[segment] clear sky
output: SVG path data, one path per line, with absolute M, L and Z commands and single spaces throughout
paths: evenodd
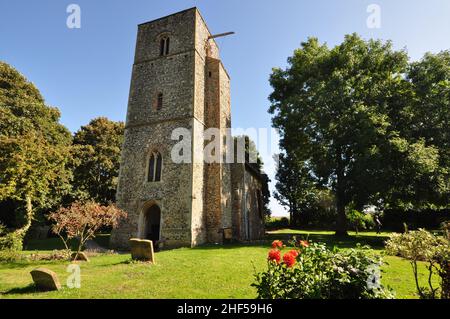
M 332 46 L 341 42 L 345 34 L 356 32 L 367 38 L 392 39 L 396 48 L 407 48 L 411 59 L 419 59 L 427 51 L 436 52 L 450 48 L 450 0 L 444 0 L 326 0 L 204 0 L 200 1 L 184 0 L 42 0 L 38 1 L 20 0 L 0 0 L 0 59 L 14 66 L 39 88 L 48 104 L 58 107 L 62 113 L 61 121 L 73 132 L 96 116 L 104 116 L 117 121 L 125 119 L 136 36 L 137 24 L 148 21 L 195 6 L 199 8 L 213 33 L 235 31 L 237 35 L 218 39 L 223 61 L 232 79 L 232 112 L 233 127 L 248 128 L 269 128 L 271 124 L 270 115 L 266 112 L 269 106 L 268 97 L 271 91 L 268 80 L 272 67 L 285 67 L 287 58 L 299 44 L 311 35 Z M 81 7 L 81 29 L 69 29 L 66 24 L 67 17 L 66 8 L 73 3 Z M 370 4 L 379 4 L 381 23 L 380 28 L 368 28 L 367 21 L 370 14 L 367 10 Z M 272 179 L 274 172 L 273 161 L 266 155 L 266 170 Z M 270 204 L 275 215 L 281 215 L 284 211 L 275 201 Z

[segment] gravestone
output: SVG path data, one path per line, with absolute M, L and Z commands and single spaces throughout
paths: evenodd
M 82 252 L 79 252 L 77 257 L 77 253 L 75 251 L 73 254 L 72 252 L 71 259 L 73 261 L 84 261 L 89 262 L 89 258 L 87 257 L 86 253 Z
M 233 228 L 225 228 L 223 231 L 224 239 L 227 241 L 231 241 L 232 239 L 232 234 L 233 236 L 232 229 Z
M 144 261 L 148 262 L 155 263 L 155 259 L 153 246 L 153 242 L 149 240 L 134 239 L 130 239 L 131 253 L 133 261 L 134 260 Z
M 56 273 L 48 269 L 44 268 L 39 268 L 32 270 L 30 273 L 35 284 L 38 290 L 46 291 L 50 291 L 57 290 L 61 289 L 61 285 L 57 276 Z

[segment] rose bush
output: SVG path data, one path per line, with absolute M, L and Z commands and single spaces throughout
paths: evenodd
M 345 251 L 330 250 L 323 244 L 295 240 L 291 244 L 295 247 L 282 255 L 283 245 L 269 251 L 268 264 L 267 270 L 255 275 L 255 282 L 251 285 L 257 289 L 258 298 L 263 299 L 356 299 L 393 298 L 392 293 L 381 284 L 380 266 L 382 262 L 381 257 L 370 253 L 366 247 L 359 247 Z

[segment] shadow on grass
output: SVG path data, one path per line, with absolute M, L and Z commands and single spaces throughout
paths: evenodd
M 65 248 L 63 243 L 60 238 L 52 237 L 53 238 L 39 239 L 32 239 L 27 241 L 24 245 L 24 251 L 44 251 L 61 250 Z M 110 238 L 110 234 L 99 234 L 93 239 L 99 246 L 108 250 Z M 78 246 L 78 239 L 73 239 L 69 241 L 69 245 L 72 250 L 77 250 Z
M 38 290 L 34 283 L 29 285 L 25 287 L 15 288 L 13 288 L 7 291 L 1 293 L 2 295 L 17 294 L 25 294 L 36 293 L 45 292 L 43 291 Z
M 24 250 L 27 251 L 44 251 L 61 250 L 65 248 L 63 242 L 58 238 L 48 238 L 46 239 L 36 239 L 28 240 L 24 245 Z M 76 239 L 74 239 L 69 241 L 69 245 L 72 250 L 74 250 L 78 247 L 78 243 Z

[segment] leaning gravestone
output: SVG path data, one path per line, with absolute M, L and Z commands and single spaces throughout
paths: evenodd
M 72 252 L 71 259 L 73 261 L 84 261 L 89 262 L 89 259 L 85 252 L 79 252 L 77 256 L 77 254 L 75 251 L 73 254 Z
M 130 239 L 131 253 L 133 261 L 134 260 L 144 261 L 148 262 L 155 263 L 155 259 L 153 246 L 153 242 L 149 240 L 134 239 Z
M 44 268 L 38 268 L 36 269 L 35 269 L 30 272 L 33 280 L 38 290 L 47 291 L 59 290 L 61 287 L 61 285 L 57 276 L 56 273 L 48 269 Z

